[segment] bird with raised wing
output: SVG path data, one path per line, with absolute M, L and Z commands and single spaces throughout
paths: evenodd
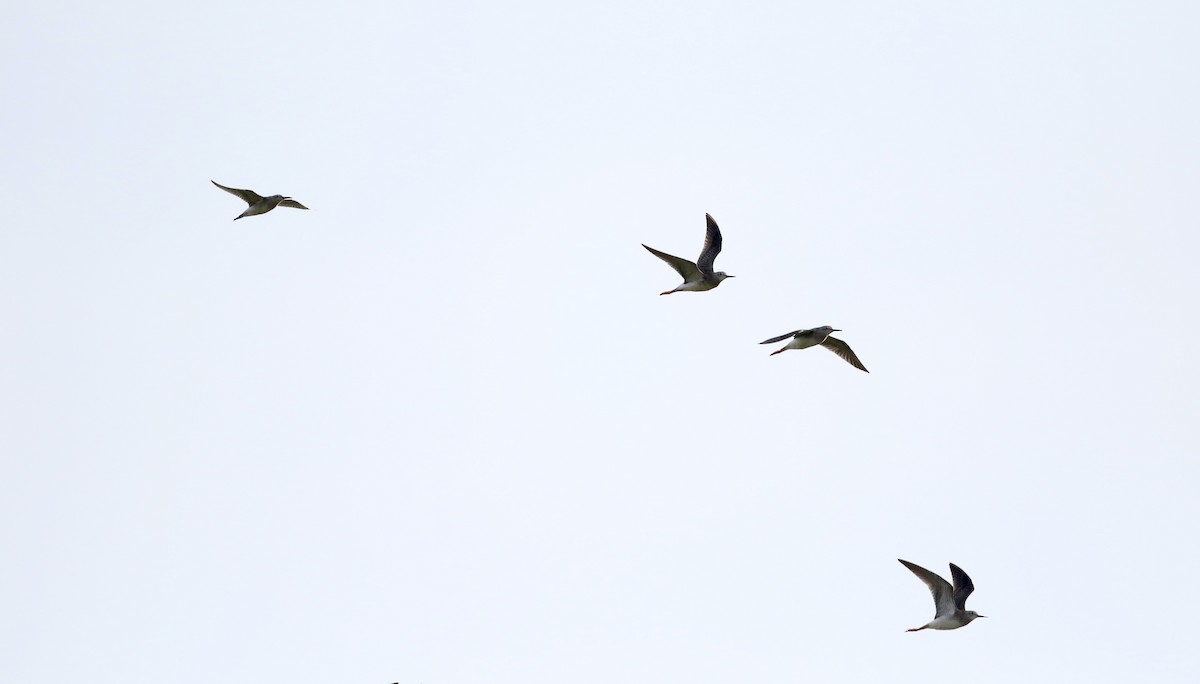
M 734 276 L 721 272 L 713 272 L 713 266 L 715 259 L 722 249 L 722 237 L 719 227 L 711 215 L 706 214 L 707 224 L 706 239 L 698 260 L 694 262 L 662 252 L 643 244 L 647 250 L 667 263 L 684 278 L 684 282 L 672 290 L 659 293 L 665 295 L 682 291 L 704 291 L 714 289 L 725 279 Z
M 921 631 L 925 629 L 950 630 L 965 626 L 977 618 L 987 617 L 965 609 L 966 600 L 974 590 L 973 582 L 965 572 L 953 563 L 949 564 L 954 582 L 953 586 L 935 573 L 902 559 L 897 559 L 927 585 L 935 601 L 936 611 L 934 619 L 924 626 L 905 630 L 909 632 Z
M 765 340 L 759 344 L 772 344 L 791 338 L 790 342 L 782 348 L 771 353 L 771 356 L 790 349 L 804 349 L 818 345 L 830 350 L 855 367 L 865 372 L 869 372 L 848 345 L 842 340 L 832 337 L 830 333 L 840 331 L 829 326 L 823 326 L 818 328 L 798 330 Z
M 265 197 L 259 195 L 253 191 L 249 190 L 232 188 L 210 181 L 217 187 L 238 197 L 249 205 L 245 211 L 233 220 L 249 216 L 259 215 L 270 211 L 279 206 L 308 210 L 308 208 L 291 198 L 277 194 Z

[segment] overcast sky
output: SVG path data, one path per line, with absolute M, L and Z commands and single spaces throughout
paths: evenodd
M 4 206 L 0 270 L 0 677 L 9 682 L 435 684 L 830 682 L 1197 682 L 1198 586 L 1197 352 L 1200 8 L 1190 2 L 695 2 L 115 3 L 9 3 L 0 26 L 0 193 Z M 897 557 L 949 576 L 948 561 L 964 567 L 977 586 L 968 606 L 990 617 L 956 631 L 904 633 L 934 616 L 929 593 Z M 639 243 L 694 260 L 710 212 L 726 238 L 716 267 L 737 276 L 710 292 L 659 296 L 680 278 Z M 770 356 L 764 338 L 822 324 L 841 328 L 870 375 L 819 348 Z M 246 205 L 208 182 L 292 196 L 312 210 L 283 209 L 233 222 Z

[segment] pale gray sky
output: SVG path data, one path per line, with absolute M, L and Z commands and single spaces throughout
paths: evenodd
M 0 398 L 0 679 L 16 682 L 535 684 L 638 682 L 1196 682 L 1198 526 L 1196 298 L 1200 8 L 1185 2 L 562 3 L 116 3 L 15 3 L 0 24 L 2 222 Z M 897 556 L 945 574 L 955 561 L 976 580 L 970 606 L 991 617 L 954 632 L 905 634 L 933 616 L 932 600 Z M 712 292 L 657 296 L 679 278 L 638 243 L 694 259 L 710 211 L 726 235 L 717 267 L 737 276 Z M 780 354 L 756 343 L 794 328 L 840 327 L 871 375 L 820 349 Z M 312 211 L 283 210 L 232 222 L 246 206 L 208 181 L 299 199 Z

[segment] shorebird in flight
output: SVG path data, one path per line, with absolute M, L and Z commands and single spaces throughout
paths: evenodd
M 905 630 L 909 632 L 921 631 L 925 629 L 950 630 L 965 626 L 977 618 L 987 617 L 965 609 L 965 602 L 974 589 L 972 581 L 966 573 L 953 563 L 949 564 L 954 582 L 953 586 L 941 577 L 930 571 L 905 560 L 897 559 L 928 586 L 936 605 L 936 613 L 933 620 L 921 627 Z
M 759 344 L 770 344 L 779 342 L 789 338 L 793 338 L 787 345 L 771 354 L 774 355 L 790 349 L 805 349 L 813 346 L 820 345 L 833 352 L 855 367 L 865 372 L 869 372 L 848 345 L 843 341 L 831 336 L 832 332 L 841 331 L 828 326 L 812 329 L 798 330 L 765 340 Z
M 249 216 L 259 215 L 270 211 L 279 206 L 302 209 L 309 209 L 292 198 L 280 195 L 272 195 L 265 198 L 250 190 L 232 188 L 210 181 L 217 187 L 238 197 L 249 205 L 245 211 L 233 220 Z
M 665 295 L 682 291 L 706 291 L 716 287 L 725 279 L 734 276 L 712 270 L 715 259 L 722 249 L 722 236 L 716 221 L 706 213 L 707 224 L 706 239 L 698 260 L 694 262 L 659 251 L 643 244 L 647 250 L 667 263 L 684 278 L 684 282 L 672 290 L 659 293 Z

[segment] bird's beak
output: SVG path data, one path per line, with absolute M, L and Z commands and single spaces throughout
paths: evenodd
M 978 618 L 985 618 L 989 616 L 981 615 L 977 615 Z
M 842 329 L 832 329 L 833 333 L 834 332 L 844 331 Z

